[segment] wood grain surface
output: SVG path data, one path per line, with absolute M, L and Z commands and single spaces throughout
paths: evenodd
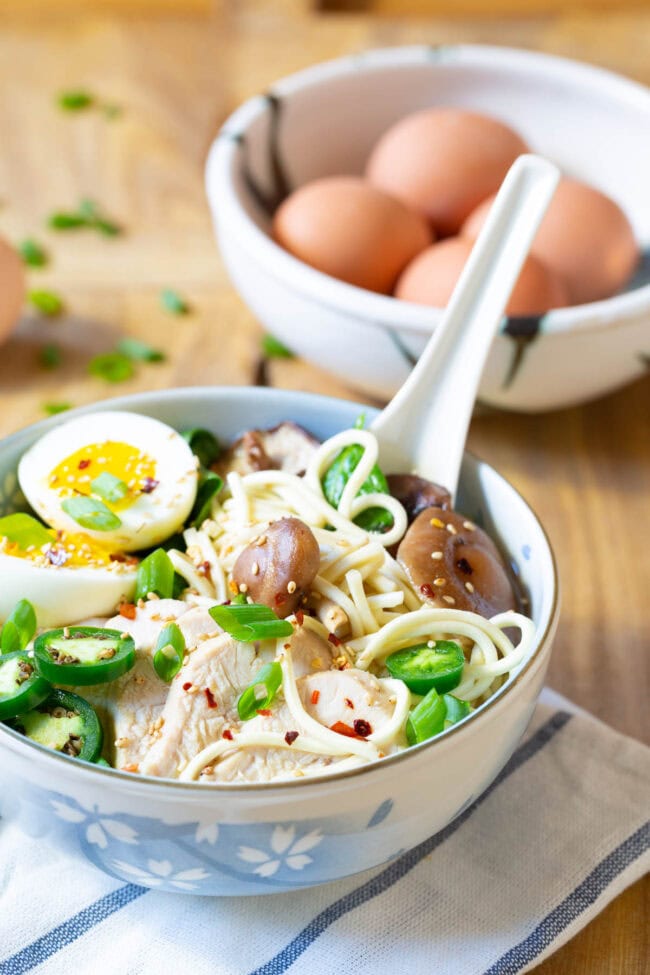
M 67 401 L 76 405 L 117 394 L 176 385 L 251 383 L 260 373 L 260 328 L 231 288 L 214 243 L 201 179 L 206 150 L 221 120 L 240 101 L 286 73 L 316 61 L 372 46 L 392 43 L 478 41 L 535 48 L 590 61 L 650 82 L 650 10 L 570 13 L 518 19 L 375 19 L 367 15 L 299 14 L 310 4 L 168 2 L 159 6 L 110 3 L 101 10 L 67 0 L 60 12 L 31 0 L 22 4 L 0 3 L 0 232 L 13 241 L 34 236 L 48 248 L 52 260 L 46 269 L 29 271 L 30 286 L 57 289 L 65 299 L 66 313 L 55 320 L 26 313 L 14 337 L 0 351 L 0 435 L 41 418 L 46 401 Z M 563 586 L 563 615 L 549 675 L 550 684 L 621 731 L 649 741 L 647 696 L 650 680 L 648 501 L 650 494 L 650 382 L 647 378 L 594 404 L 536 417 L 483 411 L 473 421 L 469 445 L 511 479 L 539 513 L 555 545 Z M 647 879 L 625 892 L 570 943 L 536 970 L 542 975 L 644 975 L 648 971 L 650 886 Z M 136 335 L 167 351 L 167 362 L 141 366 L 130 381 L 114 387 L 86 374 L 91 355 L 112 349 L 121 335 Z M 97 199 L 124 227 L 124 235 L 110 240 L 85 231 L 58 235 L 44 229 L 45 218 L 53 209 L 74 207 L 82 196 Z M 358 394 L 301 361 L 275 361 L 261 364 L 270 384 L 357 398 Z M 96 109 L 72 115 L 56 109 L 55 94 L 66 87 L 84 87 L 124 111 L 111 121 Z M 188 316 L 171 316 L 162 309 L 158 295 L 165 286 L 177 289 L 192 306 Z M 61 367 L 46 372 L 39 363 L 39 349 L 52 342 L 61 347 Z

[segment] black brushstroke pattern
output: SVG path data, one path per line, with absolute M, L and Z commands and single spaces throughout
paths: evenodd
M 642 252 L 637 266 L 634 273 L 620 293 L 628 293 L 650 284 L 650 246 Z
M 514 346 L 513 356 L 507 373 L 502 384 L 502 389 L 508 389 L 514 381 L 522 365 L 527 351 L 540 334 L 542 321 L 544 316 L 508 316 L 502 333 L 512 339 Z
M 402 341 L 398 334 L 387 327 L 385 330 L 391 341 L 407 364 L 412 368 L 417 363 L 417 357 L 412 354 Z

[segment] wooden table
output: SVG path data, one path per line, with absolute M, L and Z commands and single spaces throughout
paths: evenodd
M 51 266 L 30 272 L 31 287 L 55 287 L 65 298 L 68 313 L 54 321 L 26 314 L 14 338 L 0 350 L 1 435 L 41 417 L 45 401 L 68 401 L 76 405 L 116 394 L 175 385 L 250 383 L 260 372 L 260 329 L 229 284 L 214 243 L 202 186 L 202 162 L 217 125 L 236 104 L 281 75 L 315 61 L 372 46 L 393 43 L 473 40 L 530 47 L 581 58 L 650 82 L 650 10 L 559 15 L 536 19 L 395 21 L 359 16 L 299 14 L 300 3 L 231 2 L 211 14 L 205 2 L 165 3 L 158 15 L 117 2 L 93 15 L 83 3 L 65 0 L 56 15 L 41 3 L 0 1 L 0 231 L 13 240 L 36 236 L 51 250 Z M 548 682 L 622 732 L 648 739 L 648 498 L 650 494 L 650 384 L 647 379 L 586 407 L 538 416 L 487 413 L 474 419 L 470 446 L 507 475 L 537 509 L 555 544 L 562 577 L 565 606 Z M 537 970 L 544 975 L 640 975 L 648 970 L 648 880 L 630 888 L 568 945 Z M 86 374 L 88 357 L 111 349 L 122 334 L 138 336 L 168 350 L 165 364 L 142 366 L 130 381 L 114 387 Z M 74 206 L 80 197 L 94 197 L 125 226 L 125 235 L 111 240 L 83 232 L 59 236 L 43 230 L 45 216 L 54 209 Z M 271 384 L 353 397 L 338 381 L 299 361 L 275 361 L 266 370 Z M 55 93 L 66 87 L 87 87 L 101 98 L 124 107 L 121 116 L 110 121 L 98 110 L 66 115 L 54 106 Z M 174 286 L 191 302 L 192 314 L 174 318 L 160 308 L 159 291 Z M 39 348 L 52 341 L 62 348 L 61 367 L 45 372 L 38 362 Z

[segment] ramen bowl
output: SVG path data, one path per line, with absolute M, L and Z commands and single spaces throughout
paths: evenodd
M 212 785 L 148 778 L 84 763 L 30 742 L 4 725 L 0 725 L 0 813 L 15 818 L 32 837 L 72 849 L 110 875 L 145 887 L 207 895 L 250 895 L 292 890 L 321 884 L 383 864 L 443 829 L 485 790 L 511 756 L 530 719 L 544 679 L 558 614 L 558 590 L 553 556 L 543 528 L 519 494 L 490 466 L 467 454 L 464 463 L 457 506 L 491 533 L 511 559 L 530 598 L 536 632 L 531 651 L 505 685 L 467 719 L 434 739 L 370 765 L 313 779 L 254 785 Z M 128 409 L 159 419 L 179 429 L 201 426 L 228 440 L 251 426 L 272 426 L 284 419 L 295 419 L 322 439 L 351 426 L 362 407 L 356 404 L 299 393 L 273 390 L 195 388 L 128 396 L 66 415 L 71 416 L 106 408 Z M 16 489 L 16 466 L 25 449 L 60 420 L 55 417 L 25 429 L 0 443 L 0 515 L 21 509 L 22 500 Z
M 387 399 L 399 388 L 441 318 L 442 311 L 363 290 L 323 274 L 293 257 L 273 241 L 270 231 L 272 212 L 287 192 L 317 177 L 344 173 L 359 174 L 380 134 L 409 112 L 436 105 L 457 106 L 491 114 L 511 125 L 535 151 L 557 162 L 565 172 L 600 188 L 623 207 L 642 247 L 650 247 L 650 186 L 647 175 L 650 93 L 646 88 L 606 71 L 561 58 L 513 49 L 463 45 L 435 47 L 407 47 L 372 51 L 321 64 L 281 80 L 266 93 L 249 100 L 229 118 L 213 144 L 206 168 L 206 188 L 223 261 L 239 294 L 264 326 L 300 355 L 379 399 Z M 480 399 L 495 406 L 528 412 L 563 407 L 598 396 L 637 377 L 648 367 L 650 318 L 650 261 L 644 260 L 626 292 L 597 302 L 554 310 L 540 316 L 505 319 L 493 345 L 481 382 Z

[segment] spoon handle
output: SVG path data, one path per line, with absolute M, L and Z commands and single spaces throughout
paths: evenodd
M 543 158 L 530 154 L 519 157 L 509 170 L 459 279 L 441 321 L 407 380 L 371 426 L 380 443 L 380 462 L 386 471 L 411 470 L 446 487 L 454 497 L 471 415 L 485 361 L 511 292 L 560 177 L 558 168 Z

